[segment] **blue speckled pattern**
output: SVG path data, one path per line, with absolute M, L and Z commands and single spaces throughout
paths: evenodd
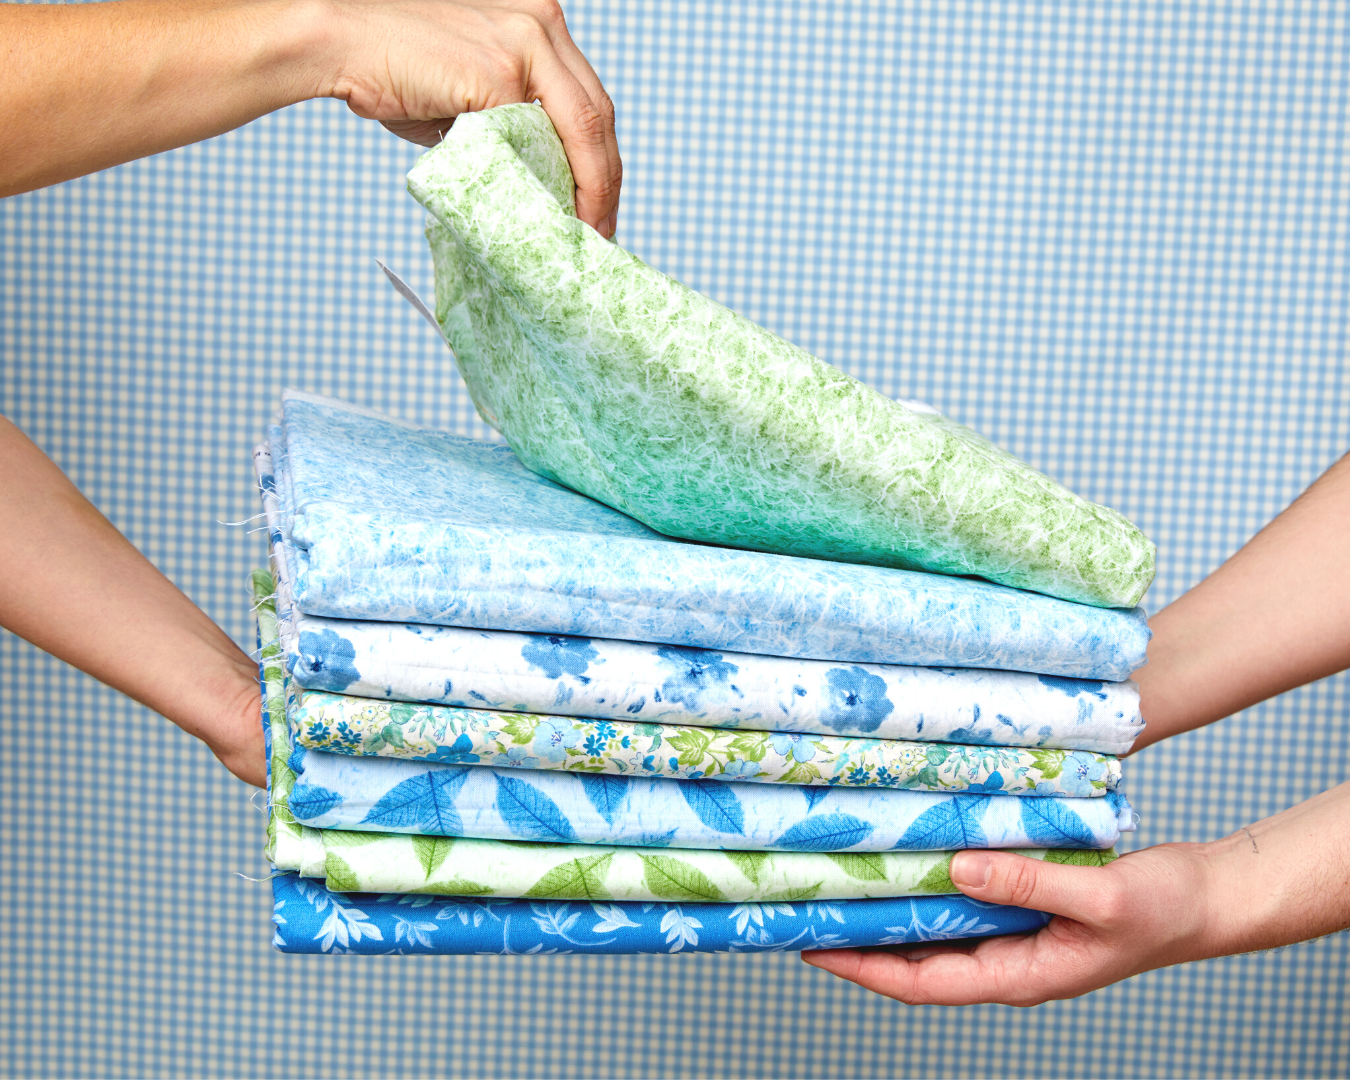
M 1007 795 L 957 795 L 858 788 L 817 788 L 725 782 L 635 778 L 422 763 L 388 758 L 353 757 L 296 748 L 289 763 L 297 776 L 288 805 L 297 822 L 316 828 L 518 840 L 735 850 L 838 851 L 932 850 L 975 848 L 1056 848 L 1109 849 L 1135 825 L 1132 808 L 1118 791 L 1093 799 L 1023 798 Z
M 966 579 L 689 544 L 663 537 L 630 518 L 528 472 L 507 448 L 404 424 L 339 402 L 288 391 L 281 426 L 270 433 L 277 486 L 293 546 L 287 553 L 296 607 L 310 615 L 601 637 L 835 661 L 988 668 L 1111 681 L 1124 680 L 1144 662 L 1149 633 L 1143 612 L 1101 609 Z
M 599 902 L 565 903 L 522 900 L 456 900 L 443 897 L 342 894 L 290 873 L 273 877 L 273 944 L 284 953 L 491 955 L 590 953 L 763 952 L 877 946 L 989 936 L 1038 930 L 1050 917 L 1038 911 L 984 904 L 959 896 L 757 904 Z

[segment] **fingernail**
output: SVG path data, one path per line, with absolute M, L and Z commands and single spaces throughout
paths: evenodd
M 958 853 L 953 857 L 949 871 L 949 875 L 954 884 L 978 888 L 983 888 L 988 884 L 992 867 L 990 858 L 987 854 L 977 851 L 966 851 Z

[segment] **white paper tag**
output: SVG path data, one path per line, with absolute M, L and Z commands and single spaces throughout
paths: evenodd
M 441 336 L 441 329 L 432 311 L 410 286 L 381 260 L 377 258 L 376 262 L 398 293 L 406 299 L 427 321 L 436 331 Z

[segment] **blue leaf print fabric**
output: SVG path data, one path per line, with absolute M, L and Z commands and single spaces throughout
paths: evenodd
M 970 938 L 1035 931 L 1050 922 L 1048 913 L 982 903 L 959 895 L 796 903 L 730 903 L 542 902 L 523 900 L 460 900 L 420 895 L 335 893 L 316 882 L 288 873 L 272 877 L 274 946 L 285 953 L 493 955 L 585 953 L 768 952 L 847 947 L 869 947 Z
M 1073 749 L 1120 755 L 1128 752 L 1143 727 L 1136 684 L 992 670 L 833 662 L 625 641 L 311 616 L 295 609 L 286 572 L 287 527 L 275 491 L 271 453 L 266 444 L 255 449 L 255 463 L 276 566 L 276 604 L 286 665 L 297 685 L 381 700 L 637 722 L 1014 747 Z
M 269 433 L 274 479 L 285 534 L 287 571 L 296 608 L 312 616 L 520 631 L 541 635 L 613 638 L 703 649 L 844 662 L 986 668 L 1120 682 L 1144 662 L 1149 633 L 1143 612 L 1091 607 L 974 580 L 685 543 L 664 537 L 625 515 L 531 473 L 505 447 L 415 427 L 342 403 L 288 390 L 281 424 Z M 863 694 L 860 722 L 869 725 L 885 708 Z M 569 671 L 557 654 L 539 672 Z
M 739 850 L 856 851 L 945 850 L 962 847 L 1107 849 L 1134 826 L 1134 814 L 1126 799 L 1115 791 L 1096 799 L 1028 798 L 836 787 L 811 789 L 821 797 L 803 800 L 800 786 L 611 777 L 601 797 L 592 779 L 579 774 L 417 763 L 385 758 L 358 758 L 310 750 L 291 758 L 297 781 L 290 798 L 290 809 L 299 823 L 317 828 L 599 844 Z M 432 808 L 427 793 L 446 792 L 448 799 Z

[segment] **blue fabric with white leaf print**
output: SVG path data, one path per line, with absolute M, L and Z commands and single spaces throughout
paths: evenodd
M 273 878 L 275 947 L 287 953 L 446 954 L 646 953 L 799 951 L 838 947 L 868 947 L 981 937 L 1031 931 L 1045 926 L 1051 916 L 1037 911 L 981 903 L 962 896 L 751 904 L 602 902 L 590 903 L 537 902 L 526 900 L 460 900 L 420 895 L 379 895 L 332 893 L 316 882 L 280 873 Z
M 858 788 L 752 784 L 729 781 L 691 781 L 432 764 L 389 758 L 359 758 L 300 748 L 290 759 L 297 776 L 288 804 L 297 821 L 311 827 L 484 838 L 734 850 L 861 851 L 981 848 L 1053 848 L 1108 849 L 1134 827 L 1134 814 L 1125 798 L 1114 791 L 1095 799 L 1041 798 Z
M 287 573 L 296 607 L 308 615 L 598 637 L 833 661 L 996 669 L 1100 680 L 1123 680 L 1144 662 L 1149 633 L 1143 611 L 1102 609 L 969 579 L 686 543 L 667 538 L 617 511 L 528 472 L 506 447 L 415 427 L 333 400 L 288 390 L 281 425 L 268 434 L 285 532 Z M 574 658 L 556 652 L 544 668 L 562 674 Z M 863 725 L 881 723 L 885 707 L 863 709 Z

